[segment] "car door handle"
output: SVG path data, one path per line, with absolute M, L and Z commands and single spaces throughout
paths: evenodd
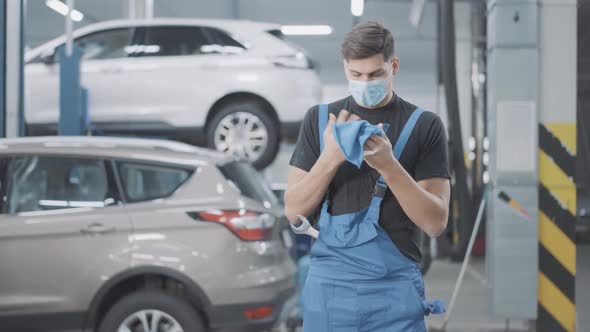
M 93 223 L 82 229 L 81 228 L 81 233 L 85 235 L 104 234 L 115 232 L 116 228 L 112 226 L 108 227 L 101 223 Z

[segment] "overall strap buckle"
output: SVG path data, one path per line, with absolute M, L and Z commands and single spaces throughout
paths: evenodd
M 375 196 L 382 198 L 385 196 L 387 189 L 387 185 L 379 181 L 375 186 L 373 194 Z

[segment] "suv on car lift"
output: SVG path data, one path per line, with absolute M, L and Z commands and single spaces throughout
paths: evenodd
M 315 64 L 304 50 L 287 40 L 281 31 L 281 25 L 235 20 L 155 19 L 148 20 L 130 20 L 110 21 L 89 25 L 74 32 L 74 42 L 82 51 L 81 84 L 89 90 L 89 113 L 93 131 L 104 134 L 163 137 L 198 145 L 203 145 L 239 156 L 252 162 L 259 170 L 274 161 L 282 137 L 296 137 L 300 123 L 309 107 L 320 103 L 321 87 Z M 57 49 L 66 42 L 63 36 L 27 52 L 25 59 L 25 117 L 29 135 L 55 134 L 59 112 L 59 73 Z

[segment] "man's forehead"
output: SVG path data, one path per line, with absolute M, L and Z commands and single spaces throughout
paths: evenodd
M 359 59 L 351 59 L 346 61 L 348 69 L 363 73 L 369 73 L 383 68 L 386 64 L 385 60 L 382 54 L 378 54 L 369 58 Z

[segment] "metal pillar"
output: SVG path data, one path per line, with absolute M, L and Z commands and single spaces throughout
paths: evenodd
M 439 4 L 440 8 L 440 62 L 441 68 L 440 72 L 443 85 L 448 119 L 450 164 L 453 177 L 452 186 L 452 207 L 454 211 L 457 206 L 458 213 L 452 213 L 452 220 L 458 221 L 453 226 L 458 230 L 459 238 L 452 251 L 451 256 L 453 260 L 460 260 L 464 257 L 473 225 L 471 196 L 469 190 L 467 180 L 467 173 L 464 156 L 458 93 L 456 67 L 456 45 L 454 11 L 454 0 L 441 0 Z
M 5 117 L 6 113 L 5 96 L 5 86 L 6 80 L 5 71 L 6 49 L 5 45 L 6 29 L 6 2 L 1 2 L 0 5 L 0 137 L 5 137 Z
M 234 19 L 239 19 L 240 17 L 240 0 L 232 0 L 231 3 L 231 17 Z
M 576 268 L 576 255 L 575 228 L 577 209 L 575 177 L 576 139 L 577 61 L 577 0 L 540 0 L 539 14 L 540 56 L 539 71 L 540 75 L 538 157 L 538 173 L 539 183 L 538 190 L 539 204 L 538 215 L 539 239 L 538 304 L 537 332 L 575 331 L 576 326 L 575 288 Z
M 66 44 L 58 48 L 58 52 L 60 68 L 60 86 L 59 90 L 60 102 L 60 111 L 58 129 L 58 135 L 82 135 L 85 131 L 87 111 L 86 105 L 87 95 L 83 94 L 80 82 L 80 70 L 81 50 L 73 43 L 73 23 L 70 13 L 65 17 Z M 69 12 L 74 11 L 74 0 L 68 0 L 67 4 Z
M 577 146 L 578 144 L 576 163 L 576 178 L 578 202 L 578 231 L 590 239 L 590 175 L 587 171 L 590 167 L 590 112 L 587 111 L 590 109 L 590 34 L 586 33 L 590 30 L 590 21 L 586 18 L 590 17 L 590 0 L 582 0 L 579 2 L 578 13 L 578 84 L 577 89 L 578 93 L 577 118 Z
M 58 47 L 58 53 L 60 65 L 60 112 L 58 130 L 58 135 L 82 135 L 86 129 L 85 124 L 86 120 L 84 100 L 80 83 L 80 67 L 81 51 L 76 45 L 72 45 L 72 52 L 68 56 L 67 48 L 63 46 Z
M 0 3 L 0 112 L 0 137 L 15 137 L 24 135 L 25 128 L 24 124 L 23 69 L 24 46 L 23 39 L 23 23 L 24 7 L 23 0 L 7 0 Z
M 540 52 L 539 37 L 539 2 L 535 0 L 489 0 L 487 4 L 488 19 L 487 26 L 487 107 L 490 162 L 488 166 L 490 175 L 486 233 L 487 268 L 490 285 L 492 314 L 497 318 L 531 320 L 536 318 L 537 308 L 538 229 L 537 224 L 537 133 L 540 73 L 539 56 Z
M 575 331 L 575 285 L 576 263 L 575 231 L 576 193 L 574 178 L 576 146 L 576 52 L 577 0 L 489 0 L 488 6 L 488 131 L 490 138 L 490 171 L 491 185 L 497 194 L 491 196 L 488 214 L 488 270 L 490 275 L 492 308 L 494 316 L 509 319 L 536 319 L 536 331 Z
M 123 11 L 127 14 L 127 18 L 134 19 L 150 19 L 154 17 L 154 0 L 126 0 L 128 1 L 123 3 Z

